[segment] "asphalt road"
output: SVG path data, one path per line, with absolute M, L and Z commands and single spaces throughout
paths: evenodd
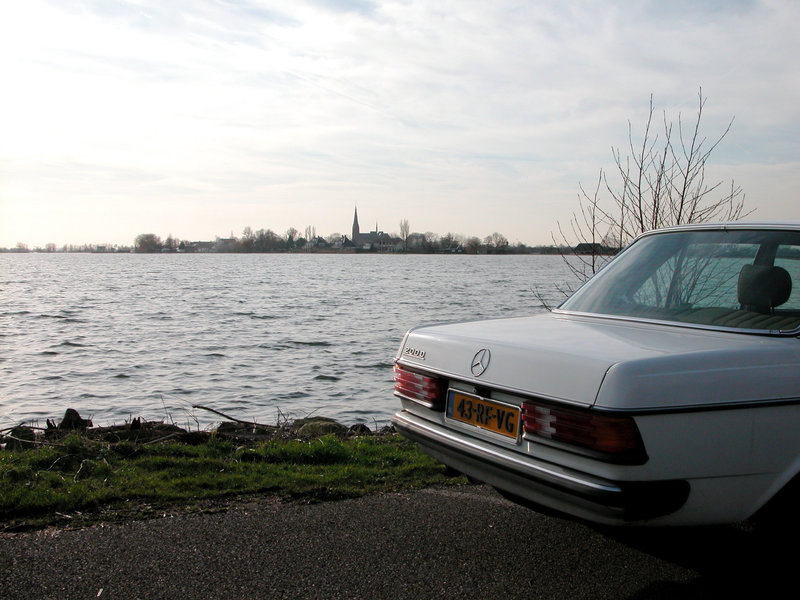
M 162 518 L 72 530 L 48 530 L 0 537 L 0 598 L 233 598 L 565 598 L 620 599 L 741 597 L 751 587 L 761 597 L 795 597 L 796 590 L 780 591 L 795 579 L 790 571 L 798 559 L 796 543 L 785 549 L 742 528 L 610 531 L 540 514 L 512 504 L 484 486 L 465 486 L 310 505 L 280 503 L 270 499 L 231 504 L 223 513 L 165 514 Z

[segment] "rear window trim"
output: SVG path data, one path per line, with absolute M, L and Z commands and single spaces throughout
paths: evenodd
M 596 319 L 642 323 L 663 326 L 669 326 L 747 335 L 757 335 L 771 337 L 797 337 L 800 333 L 800 326 L 789 330 L 753 329 L 729 327 L 700 323 L 695 323 L 683 321 L 652 319 L 627 315 L 617 315 L 572 311 L 559 308 L 554 308 L 551 313 L 562 315 L 584 317 Z

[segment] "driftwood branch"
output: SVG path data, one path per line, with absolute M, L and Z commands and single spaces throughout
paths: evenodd
M 192 405 L 192 408 L 199 409 L 211 412 L 231 421 L 249 426 L 261 427 L 267 429 L 276 428 L 275 426 L 271 425 L 260 424 L 255 422 L 242 420 L 225 414 L 215 409 L 208 407 L 200 405 Z
M 172 433 L 156 439 L 144 443 L 141 445 L 148 445 L 157 443 L 165 441 L 169 439 L 175 438 L 180 436 L 184 432 L 172 432 Z
M 9 434 L 6 434 L 2 437 L 7 440 L 11 440 L 19 442 L 23 444 L 39 445 L 43 445 L 47 442 L 40 440 L 32 439 L 32 440 L 20 438 Z

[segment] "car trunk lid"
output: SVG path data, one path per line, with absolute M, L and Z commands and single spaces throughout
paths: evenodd
M 744 334 L 694 330 L 690 328 L 549 313 L 538 316 L 426 326 L 410 330 L 400 348 L 399 361 L 404 364 L 431 371 L 479 386 L 584 406 L 595 405 L 626 410 L 661 407 L 664 401 L 692 404 L 717 401 L 718 394 L 701 394 L 703 382 L 724 368 L 726 376 L 734 380 L 744 376 L 729 367 L 748 361 L 748 348 L 759 347 L 763 351 L 764 337 Z M 674 386 L 687 387 L 676 381 L 678 372 L 689 372 L 700 389 L 693 394 L 678 394 Z M 726 384 L 730 398 L 751 399 L 764 394 L 747 394 L 744 387 L 732 396 Z M 473 368 L 473 360 L 486 363 L 487 355 L 478 353 L 488 349 L 488 363 Z M 796 340 L 783 338 L 786 343 L 797 345 Z M 782 390 L 767 390 L 772 395 Z

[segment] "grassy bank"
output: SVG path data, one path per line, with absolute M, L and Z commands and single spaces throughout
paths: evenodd
M 443 465 L 420 453 L 415 446 L 395 434 L 343 438 L 330 435 L 315 439 L 280 439 L 243 443 L 212 434 L 199 443 L 108 441 L 91 439 L 82 433 L 73 432 L 60 439 L 32 449 L 0 452 L 0 531 L 63 523 L 83 524 L 111 518 L 146 516 L 149 510 L 206 503 L 243 495 L 268 494 L 281 498 L 311 502 L 355 497 L 379 492 L 409 489 L 461 481 L 446 477 Z

